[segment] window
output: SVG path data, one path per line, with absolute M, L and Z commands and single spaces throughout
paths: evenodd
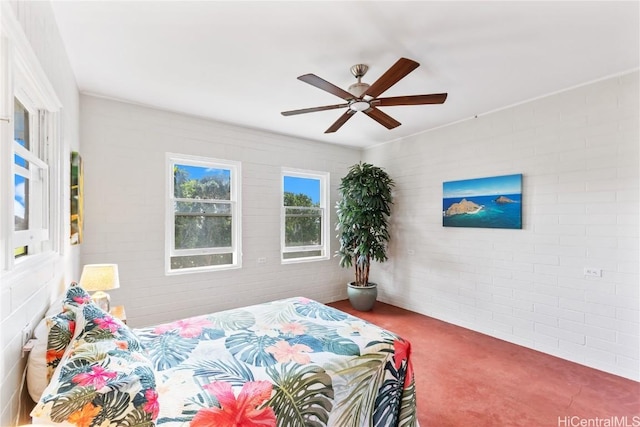
M 40 128 L 38 111 L 30 111 L 16 98 L 14 102 L 14 132 L 13 145 L 14 161 L 13 165 L 14 197 L 14 229 L 13 238 L 14 256 L 17 258 L 41 252 L 44 248 L 43 242 L 48 241 L 48 207 L 49 203 L 48 166 L 37 154 L 43 151 L 38 137 Z
M 168 181 L 167 230 L 166 240 L 167 244 L 166 273 L 181 273 L 241 267 L 240 234 L 240 164 L 236 162 L 175 154 L 167 154 Z
M 291 169 L 283 169 L 282 174 L 283 191 L 281 237 L 282 263 L 328 259 L 328 249 L 329 217 L 327 209 L 329 197 L 328 190 L 329 174 L 324 172 L 316 172 Z
M 58 136 L 60 102 L 36 58 L 11 14 L 3 14 L 0 44 L 0 116 L 3 120 L 0 149 L 0 197 L 3 208 L 0 214 L 0 228 L 3 244 L 0 248 L 0 269 L 3 273 L 27 269 L 35 263 L 41 262 L 42 256 L 55 254 L 61 250 L 61 211 L 61 183 L 52 177 L 61 176 L 59 134 Z

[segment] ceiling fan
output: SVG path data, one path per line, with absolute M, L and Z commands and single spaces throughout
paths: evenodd
M 346 112 L 335 121 L 324 133 L 332 133 L 336 131 L 342 126 L 357 112 L 363 112 L 370 117 L 388 129 L 392 129 L 402 124 L 376 107 L 407 105 L 443 104 L 447 97 L 447 93 L 377 98 L 384 92 L 403 78 L 420 65 L 415 61 L 405 58 L 401 58 L 377 80 L 371 85 L 361 82 L 361 78 L 366 74 L 369 66 L 362 64 L 355 65 L 349 70 L 356 77 L 357 82 L 348 87 L 348 92 L 313 74 L 307 74 L 297 77 L 302 81 L 348 101 L 346 103 L 294 110 L 281 112 L 282 115 L 287 116 L 342 108 L 347 107 Z

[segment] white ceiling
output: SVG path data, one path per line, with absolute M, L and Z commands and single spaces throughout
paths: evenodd
M 323 1 L 317 2 L 295 1 L 53 1 L 53 8 L 80 91 L 221 121 L 331 143 L 363 147 L 394 140 L 639 67 L 639 1 L 536 1 L 530 2 L 446 1 Z M 281 111 L 344 103 L 341 99 L 296 79 L 303 74 L 312 73 L 344 89 L 355 81 L 349 70 L 353 64 L 364 63 L 370 67 L 363 81 L 371 84 L 401 57 L 411 58 L 422 65 L 381 96 L 394 96 L 448 92 L 448 98 L 444 105 L 396 106 L 379 108 L 403 124 L 390 131 L 360 112 L 334 134 L 323 133 L 342 113 L 343 109 L 283 117 Z

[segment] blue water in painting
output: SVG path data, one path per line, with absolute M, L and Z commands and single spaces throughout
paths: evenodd
M 522 229 L 522 203 L 521 194 L 502 194 L 515 202 L 513 203 L 496 204 L 495 199 L 499 197 L 498 195 L 486 196 L 472 196 L 464 197 L 465 199 L 484 207 L 475 214 L 462 214 L 451 216 L 444 216 L 444 212 L 453 204 L 462 201 L 461 197 L 443 199 L 443 226 L 458 227 L 502 228 L 517 229 Z

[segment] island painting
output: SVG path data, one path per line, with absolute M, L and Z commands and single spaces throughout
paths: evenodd
M 443 182 L 443 226 L 450 227 L 468 227 L 522 229 L 522 174 L 481 178 L 457 181 Z

